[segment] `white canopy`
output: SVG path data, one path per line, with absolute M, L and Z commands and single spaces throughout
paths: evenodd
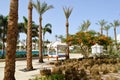
M 47 45 L 48 48 L 53 47 L 51 48 L 63 47 L 67 47 L 67 44 L 65 43 L 60 42 L 62 41 L 57 41 L 53 42 Z
M 103 46 L 99 45 L 97 43 L 91 47 L 92 49 L 92 54 L 103 53 Z
M 57 41 L 53 42 L 47 45 L 48 49 L 48 55 L 50 55 L 50 50 L 51 48 L 55 50 L 55 55 L 58 55 L 58 51 L 61 47 L 62 48 L 66 49 L 67 48 L 67 44 L 65 43 L 60 42 L 62 41 Z

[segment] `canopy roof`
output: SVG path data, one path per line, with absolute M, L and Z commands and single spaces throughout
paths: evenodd
M 51 48 L 49 47 L 54 48 L 63 47 L 67 47 L 67 44 L 65 43 L 60 42 L 62 41 L 56 41 L 54 42 L 53 42 L 47 45 L 48 48 Z

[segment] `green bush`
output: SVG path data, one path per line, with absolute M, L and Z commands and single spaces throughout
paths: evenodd
M 47 76 L 51 75 L 51 70 L 49 69 L 43 68 L 45 69 L 40 70 L 40 74 L 43 76 Z
M 40 78 L 36 77 L 35 79 L 29 79 L 32 80 L 65 80 L 64 75 L 60 74 L 51 74 L 53 75 L 39 77 Z

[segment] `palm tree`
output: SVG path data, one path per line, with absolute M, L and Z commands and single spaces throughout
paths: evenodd
M 36 25 L 34 22 L 32 25 L 32 37 L 34 38 L 38 37 L 38 29 L 39 25 Z
M 106 31 L 106 35 L 108 38 L 108 30 L 112 27 L 109 25 L 107 25 L 102 28 Z
M 24 33 L 24 25 L 21 21 L 19 24 L 18 22 L 18 29 L 19 33 Z
M 107 22 L 103 19 L 99 21 L 98 22 L 97 24 L 101 26 L 101 35 L 103 35 L 103 28 Z
M 52 31 L 52 29 L 51 31 L 52 26 L 49 22 L 48 25 L 47 23 L 43 29 L 42 27 L 43 35 L 43 42 L 45 40 L 45 36 L 46 32 L 50 33 L 51 35 Z
M 25 16 L 23 16 L 24 24 L 23 22 L 24 28 L 24 33 L 27 34 L 27 32 L 28 20 Z
M 8 26 L 7 37 L 7 41 L 6 56 L 5 63 L 4 76 L 4 80 L 15 80 L 15 75 L 14 77 L 15 71 L 15 64 L 16 50 L 17 39 L 18 33 L 18 26 L 17 28 L 18 24 L 18 0 L 10 0 L 10 10 L 8 20 Z
M 28 21 L 27 34 L 27 66 L 26 70 L 30 71 L 31 70 L 33 69 L 32 62 L 32 7 L 33 9 L 32 4 L 32 0 L 29 0 L 28 9 Z
M 82 25 L 80 27 L 80 31 L 86 31 L 87 32 L 89 27 L 91 24 L 91 23 L 88 19 L 87 21 L 83 21 Z
M 39 2 L 41 1 L 37 0 L 37 3 L 33 3 L 33 7 L 35 8 L 39 15 L 39 62 L 41 62 L 42 64 L 43 60 L 42 49 L 42 15 L 48 10 L 54 7 L 51 5 L 47 5 L 47 3 L 43 2 L 45 3 L 41 3 Z
M 52 31 L 52 28 L 51 30 L 52 26 L 49 22 L 48 25 L 47 23 L 43 29 L 42 27 L 43 35 L 43 52 L 45 52 L 45 36 L 46 32 L 50 33 L 51 35 Z
M 37 48 L 38 39 L 37 41 L 38 35 L 38 29 L 39 25 L 33 24 L 32 27 L 32 39 L 33 37 L 32 42 L 36 44 L 35 45 L 34 49 L 36 50 Z
M 62 43 L 63 41 L 64 43 L 65 39 L 63 35 L 59 35 L 58 37 L 61 41 Z
M 63 9 L 66 19 L 66 40 L 68 38 L 69 34 L 69 20 L 68 22 L 69 16 L 70 16 L 73 9 L 74 8 L 67 7 L 69 8 L 63 7 Z M 69 44 L 67 48 L 66 59 L 69 59 Z
M 117 34 L 116 29 L 119 25 L 120 27 L 120 21 L 118 20 L 114 20 L 113 23 L 110 23 L 111 25 L 114 29 L 114 35 L 115 41 L 116 49 L 118 49 L 117 42 Z
M 21 29 L 22 27 L 22 31 L 21 32 L 25 33 L 27 35 L 28 22 L 28 20 L 24 15 L 23 18 L 24 22 L 19 24 L 20 26 Z M 37 35 L 38 33 L 37 34 L 38 29 L 38 25 L 35 24 L 33 20 L 32 23 L 32 34 L 33 32 L 32 37 L 35 37 L 39 35 Z
M 2 45 L 2 57 L 4 57 L 4 52 L 6 39 L 5 37 L 7 33 L 7 29 L 8 21 L 8 16 L 6 16 L 0 15 L 0 26 L 2 29 L 1 28 L 2 32 L 1 31 L 2 35 L 1 36 L 3 44 Z

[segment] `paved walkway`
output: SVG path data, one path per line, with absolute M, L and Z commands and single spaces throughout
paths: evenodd
M 50 58 L 49 62 L 47 58 L 45 59 L 44 60 L 45 63 L 40 63 L 39 64 L 38 59 L 34 59 L 33 62 L 33 66 L 35 70 L 26 72 L 22 71 L 25 67 L 26 69 L 26 60 L 20 61 L 16 61 L 16 69 L 15 76 L 16 80 L 28 80 L 32 78 L 35 78 L 35 75 L 39 75 L 40 73 L 40 68 L 45 67 L 53 67 L 47 64 L 51 61 L 54 61 L 56 59 L 54 58 Z M 5 62 L 0 62 L 0 80 L 3 80 L 4 74 L 4 70 Z M 81 55 L 79 54 L 70 54 L 70 58 L 80 58 Z M 65 58 L 60 58 L 63 59 Z

